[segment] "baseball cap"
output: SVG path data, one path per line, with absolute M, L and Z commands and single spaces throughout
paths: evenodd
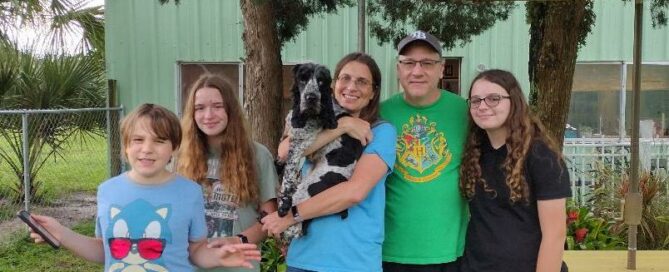
M 401 54 L 402 50 L 410 44 L 416 41 L 422 41 L 426 43 L 432 47 L 441 57 L 442 51 L 441 45 L 438 39 L 434 36 L 426 32 L 420 30 L 409 34 L 398 43 L 397 47 L 398 53 Z

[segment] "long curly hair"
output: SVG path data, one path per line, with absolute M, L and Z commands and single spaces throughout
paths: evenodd
M 181 120 L 181 126 L 183 130 L 183 138 L 176 165 L 177 172 L 197 182 L 210 192 L 211 185 L 207 178 L 207 156 L 208 150 L 213 149 L 208 145 L 207 136 L 198 127 L 194 118 L 195 95 L 198 90 L 207 87 L 217 89 L 221 94 L 228 119 L 227 127 L 217 136 L 221 138 L 221 145 L 216 149 L 221 151 L 220 158 L 220 163 L 218 171 L 220 181 L 230 193 L 237 197 L 238 203 L 252 203 L 258 201 L 259 189 L 257 180 L 254 146 L 240 105 L 230 84 L 222 77 L 210 74 L 204 74 L 195 81 L 189 90 Z
M 493 69 L 484 71 L 475 77 L 471 85 L 473 86 L 476 81 L 483 80 L 496 84 L 504 88 L 510 97 L 510 110 L 509 115 L 503 125 L 510 131 L 505 143 L 508 153 L 503 163 L 503 168 L 506 178 L 505 182 L 509 189 L 511 201 L 515 203 L 521 200 L 529 201 L 529 189 L 524 175 L 527 155 L 534 140 L 541 140 L 560 158 L 561 154 L 556 144 L 546 131 L 540 120 L 531 113 L 519 84 L 515 77 L 508 71 Z M 469 122 L 469 129 L 460 174 L 460 188 L 464 197 L 470 199 L 474 196 L 477 182 L 482 184 L 485 191 L 497 194 L 488 185 L 481 175 L 480 159 L 481 155 L 481 138 L 487 136 L 486 132 L 475 124 L 470 113 L 468 118 Z M 468 94 L 471 98 L 471 86 Z

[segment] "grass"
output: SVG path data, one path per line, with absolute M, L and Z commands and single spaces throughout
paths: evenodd
M 36 245 L 29 238 L 26 231 L 14 235 L 9 242 L 0 245 L 0 261 L 0 271 L 39 271 L 43 272 L 68 271 L 100 271 L 104 269 L 102 265 L 86 261 L 63 249 L 55 250 L 47 245 Z M 73 229 L 78 232 L 92 237 L 94 233 L 94 220 L 89 220 L 76 225 Z
M 108 178 L 107 153 L 107 143 L 104 137 L 96 135 L 83 140 L 77 137 L 69 139 L 61 153 L 62 157 L 56 157 L 48 159 L 43 168 L 37 173 L 36 180 L 43 182 L 42 192 L 47 205 L 54 200 L 62 198 L 74 192 L 83 192 L 94 193 L 98 185 Z M 6 162 L 0 161 L 0 221 L 6 220 L 7 215 L 14 216 L 16 207 L 4 199 L 12 199 L 15 193 L 9 188 L 16 188 L 18 179 Z M 8 144 L 0 137 L 0 148 L 7 148 Z

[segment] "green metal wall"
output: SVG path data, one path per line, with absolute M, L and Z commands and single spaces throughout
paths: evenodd
M 178 62 L 237 62 L 244 57 L 242 39 L 242 19 L 238 0 L 182 0 L 180 5 L 169 4 L 162 6 L 155 0 L 107 0 L 105 4 L 107 70 L 108 78 L 117 81 L 118 101 L 129 109 L 145 102 L 158 103 L 176 110 L 178 91 Z M 523 4 L 519 4 L 509 19 L 496 25 L 464 46 L 445 52 L 445 57 L 462 57 L 461 87 L 465 96 L 471 80 L 477 72 L 477 66 L 482 65 L 488 68 L 498 68 L 514 71 L 524 88 L 528 89 L 527 69 L 529 36 Z M 320 62 L 333 68 L 339 58 L 357 49 L 357 8 L 342 9 L 335 15 L 315 16 L 311 21 L 308 29 L 293 41 L 285 45 L 282 52 L 282 61 L 286 64 L 308 61 Z M 634 10 L 632 3 L 615 0 L 596 0 L 595 5 L 597 16 L 596 25 L 588 39 L 587 46 L 581 49 L 579 61 L 632 61 L 633 23 Z M 395 49 L 391 44 L 379 45 L 376 39 L 369 37 L 366 49 L 377 61 L 383 72 L 383 98 L 399 91 L 395 70 Z M 650 14 L 646 6 L 643 57 L 644 61 L 669 62 L 669 28 L 652 29 L 650 25 Z

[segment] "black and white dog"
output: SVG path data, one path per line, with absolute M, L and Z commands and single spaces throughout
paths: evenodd
M 352 174 L 355 164 L 361 155 L 363 150 L 361 143 L 357 140 L 345 134 L 324 146 L 309 156 L 309 160 L 314 164 L 312 170 L 305 176 L 300 177 L 300 163 L 304 156 L 304 150 L 313 143 L 318 133 L 325 129 L 334 129 L 337 125 L 337 119 L 349 114 L 333 100 L 332 95 L 330 71 L 324 66 L 311 63 L 306 63 L 294 66 L 293 103 L 293 108 L 288 114 L 286 123 L 291 137 L 289 151 L 283 174 L 283 178 L 279 200 L 279 216 L 283 217 L 290 211 L 291 207 L 339 183 L 349 180 Z M 307 233 L 308 219 L 300 224 L 296 224 L 287 229 L 283 234 L 285 239 L 291 240 Z M 340 214 L 343 219 L 347 217 L 348 212 L 343 210 Z

